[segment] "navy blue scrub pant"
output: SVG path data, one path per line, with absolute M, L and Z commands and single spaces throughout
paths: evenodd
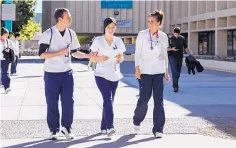
M 44 73 L 45 89 L 45 93 L 47 105 L 47 120 L 48 126 L 51 132 L 55 131 L 59 133 L 60 127 L 60 121 L 59 123 L 60 116 L 58 107 L 59 95 L 61 99 L 62 112 L 61 123 L 62 127 L 68 128 L 72 128 L 71 127 L 73 120 L 73 107 L 74 103 L 73 96 L 74 86 L 73 73 L 71 69 L 70 71 L 59 73 L 52 73 L 46 72 Z
M 151 97 L 153 91 L 154 106 L 153 115 L 153 130 L 152 128 L 153 133 L 159 132 L 163 133 L 163 130 L 165 122 L 165 115 L 163 101 L 163 94 L 164 86 L 163 82 L 164 74 L 158 74 L 152 75 L 142 74 L 141 77 L 140 81 L 139 79 L 140 89 L 140 97 L 137 103 L 136 110 L 135 108 L 133 120 L 134 125 L 139 126 L 144 119 L 146 115 L 148 107 L 148 103 Z
M 97 86 L 101 93 L 103 98 L 103 109 L 101 125 L 101 130 L 105 130 L 109 129 L 114 128 L 113 121 L 114 120 L 113 105 L 114 98 L 118 84 L 118 81 L 113 82 L 105 79 L 105 78 L 100 77 L 96 76 L 95 78 Z
M 11 68 L 11 74 L 17 73 L 16 68 L 17 68 L 18 60 L 18 56 L 15 56 L 15 59 L 13 63 L 12 61 Z
M 6 89 L 10 87 L 10 79 L 8 71 L 9 63 L 9 61 L 5 60 L 1 60 L 1 83 L 4 87 L 4 89 Z
M 169 59 L 169 61 L 171 69 L 172 74 L 173 86 L 172 84 L 173 88 L 179 88 L 178 81 L 179 81 L 182 65 L 182 60 L 183 62 L 182 58 L 176 58 L 172 56 L 170 56 Z

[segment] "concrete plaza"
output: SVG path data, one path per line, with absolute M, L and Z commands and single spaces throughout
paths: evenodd
M 73 132 L 76 136 L 76 139 L 72 141 L 66 141 L 62 138 L 58 141 L 52 141 L 44 140 L 50 135 L 46 123 L 46 103 L 44 93 L 43 70 L 43 64 L 41 60 L 33 59 L 20 61 L 18 68 L 18 76 L 12 77 L 11 85 L 12 91 L 8 94 L 4 94 L 3 88 L 0 89 L 1 101 L 0 110 L 1 108 L 1 143 L 2 147 L 57 147 L 77 147 L 81 148 L 88 147 L 114 148 L 123 147 L 143 147 L 147 146 L 151 148 L 162 147 L 168 148 L 177 147 L 223 147 L 232 148 L 236 147 L 236 73 L 219 72 L 211 70 L 206 70 L 202 73 L 194 75 L 188 75 L 185 67 L 181 76 L 179 93 L 173 93 L 170 83 L 165 84 L 164 100 L 166 116 L 165 132 L 163 139 L 154 139 L 151 131 L 152 123 L 153 100 L 151 99 L 147 115 L 145 120 L 141 125 L 141 132 L 137 135 L 133 135 L 132 122 L 132 118 L 137 101 L 138 96 L 138 83 L 134 76 L 134 62 L 124 62 L 122 65 L 122 72 L 125 76 L 119 84 L 114 104 L 115 126 L 117 133 L 112 139 L 106 137 L 98 134 L 100 130 L 100 121 L 102 113 L 102 100 L 101 95 L 97 88 L 92 71 L 87 71 L 86 61 L 77 61 L 73 63 L 75 84 L 74 99 L 74 117 Z

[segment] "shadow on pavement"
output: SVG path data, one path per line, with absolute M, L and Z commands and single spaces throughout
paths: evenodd
M 236 104 L 230 105 L 230 102 L 226 103 L 214 103 L 215 98 L 218 101 L 222 99 L 231 98 L 235 98 L 236 94 L 234 90 L 236 86 L 236 79 L 231 78 L 236 78 L 236 74 L 234 73 L 218 71 L 206 69 L 201 73 L 198 73 L 195 75 L 188 76 L 188 78 L 184 77 L 184 75 L 188 75 L 187 68 L 183 66 L 181 75 L 180 80 L 180 89 L 179 93 L 174 93 L 171 86 L 172 82 L 165 84 L 164 98 L 168 101 L 178 105 L 192 113 L 185 116 L 193 117 L 197 117 L 201 118 L 214 125 L 213 127 L 209 128 L 199 129 L 199 133 L 206 135 L 214 131 L 210 136 L 214 136 L 217 137 L 217 134 L 222 134 L 217 131 L 221 131 L 230 137 L 234 137 L 236 140 Z M 121 73 L 126 77 L 134 76 L 135 71 L 135 67 L 134 62 L 125 62 L 121 64 Z M 129 86 L 125 87 L 132 87 L 138 89 L 138 86 L 130 83 L 130 82 L 122 79 L 121 81 Z M 82 64 L 88 64 L 85 62 L 79 62 Z M 225 92 L 227 93 L 222 94 L 219 92 Z M 171 72 L 170 76 L 171 78 Z
M 111 141 L 111 139 L 110 138 L 92 139 L 94 138 L 101 135 L 102 134 L 94 134 L 80 139 L 76 139 L 72 141 L 61 140 L 53 141 L 45 139 L 31 142 L 24 143 L 6 147 L 4 148 L 19 148 L 24 147 L 43 148 L 53 148 L 51 147 L 60 148 L 64 148 L 75 145 L 85 143 L 96 141 Z M 155 139 L 157 138 L 151 137 L 135 141 L 129 142 L 127 142 L 136 136 L 133 134 L 129 135 L 127 135 L 121 136 L 118 140 L 107 143 L 97 144 L 96 146 L 96 144 L 88 148 L 118 148 L 131 145 L 138 144 L 138 143 L 150 141 Z M 79 145 L 78 146 L 79 148 Z
M 133 134 L 129 135 L 126 135 L 121 137 L 117 140 L 113 142 L 108 143 L 104 143 L 92 146 L 93 147 L 88 147 L 91 148 L 119 148 L 132 145 L 140 143 L 149 141 L 157 139 L 158 138 L 152 137 L 151 137 L 139 140 L 129 142 L 129 140 L 130 140 L 136 136 Z

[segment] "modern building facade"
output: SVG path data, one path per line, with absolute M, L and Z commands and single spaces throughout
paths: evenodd
M 161 29 L 168 34 L 172 34 L 174 27 L 180 27 L 182 31 L 182 35 L 187 39 L 190 49 L 195 53 L 193 54 L 226 57 L 236 57 L 236 1 L 161 1 L 133 1 L 121 4 L 114 3 L 106 4 L 100 1 L 64 1 L 43 1 L 42 26 L 44 30 L 48 28 L 55 23 L 53 16 L 54 10 L 59 7 L 65 7 L 69 9 L 72 15 L 73 20 L 71 26 L 78 34 L 95 36 L 103 33 L 102 22 L 103 19 L 110 16 L 115 18 L 118 23 L 117 35 L 122 36 L 127 36 L 123 39 L 127 44 L 135 42 L 135 36 L 137 35 L 138 31 L 147 28 L 147 17 L 149 13 L 155 11 L 153 10 L 162 9 L 165 13 L 164 23 Z
M 170 13 L 171 11 L 170 20 L 170 30 L 177 26 L 181 28 L 184 36 L 188 38 L 188 42 L 190 49 L 194 51 L 195 54 L 202 55 L 216 55 L 222 57 L 236 57 L 236 1 L 174 1 L 170 3 Z

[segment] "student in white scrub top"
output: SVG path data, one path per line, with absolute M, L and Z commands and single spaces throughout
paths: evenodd
M 96 83 L 102 95 L 103 99 L 103 111 L 101 125 L 101 133 L 106 134 L 110 137 L 111 136 L 115 134 L 115 131 L 113 123 L 114 118 L 113 107 L 113 103 L 116 91 L 118 84 L 118 82 L 123 76 L 120 71 L 120 63 L 123 62 L 123 52 L 125 52 L 126 51 L 125 46 L 122 40 L 114 35 L 116 28 L 116 22 L 114 18 L 109 17 L 104 20 L 104 35 L 95 38 L 90 48 L 91 48 L 92 52 L 96 53 L 98 54 L 96 54 L 90 58 L 91 62 L 97 62 L 97 65 L 95 71 L 95 77 Z
M 0 55 L 1 63 L 1 85 L 3 85 L 6 94 L 11 91 L 10 84 L 11 80 L 10 78 L 8 68 L 9 70 L 9 65 L 12 61 L 11 62 L 8 55 L 10 54 L 10 49 L 13 50 L 14 48 L 14 46 L 12 42 L 8 39 L 9 33 L 9 32 L 6 28 L 2 27 L 1 29 L 0 46 L 1 51 Z
M 71 64 L 71 55 L 76 58 L 89 58 L 89 55 L 83 54 L 76 51 L 80 46 L 75 32 L 68 28 L 71 22 L 71 15 L 68 9 L 63 8 L 59 8 L 55 10 L 54 17 L 57 23 L 56 25 L 48 29 L 43 33 L 39 42 L 40 45 L 39 50 L 39 56 L 43 59 L 45 59 L 44 67 L 44 71 L 45 93 L 47 105 L 47 121 L 51 134 L 49 137 L 50 140 L 58 140 L 58 133 L 60 130 L 60 116 L 58 108 L 59 95 L 61 99 L 62 113 L 61 122 L 62 128 L 61 132 L 64 134 L 67 139 L 75 139 L 71 131 L 71 127 L 73 120 L 73 116 L 74 112 L 73 108 L 74 102 L 73 98 L 74 86 L 74 82 L 72 69 Z
M 160 11 L 155 11 L 148 16 L 148 24 L 149 28 L 145 30 L 139 31 L 136 42 L 135 59 L 135 65 L 136 69 L 135 76 L 139 79 L 140 89 L 140 97 L 138 100 L 133 119 L 135 133 L 139 131 L 141 122 L 143 121 L 146 115 L 148 107 L 148 103 L 150 99 L 153 91 L 154 106 L 153 117 L 153 121 L 154 125 L 152 131 L 155 137 L 161 138 L 162 137 L 165 120 L 165 117 L 163 101 L 163 94 L 164 86 L 163 79 L 169 82 L 170 78 L 168 72 L 168 59 L 167 48 L 169 47 L 168 38 L 166 34 L 158 29 L 161 24 L 162 24 L 164 12 Z
M 14 49 L 15 59 L 13 63 L 11 65 L 11 75 L 13 76 L 17 76 L 17 67 L 19 56 L 19 51 L 20 53 L 19 49 L 19 45 L 20 35 L 19 33 L 15 33 L 15 39 L 13 39 L 11 40 L 14 45 L 15 48 Z

